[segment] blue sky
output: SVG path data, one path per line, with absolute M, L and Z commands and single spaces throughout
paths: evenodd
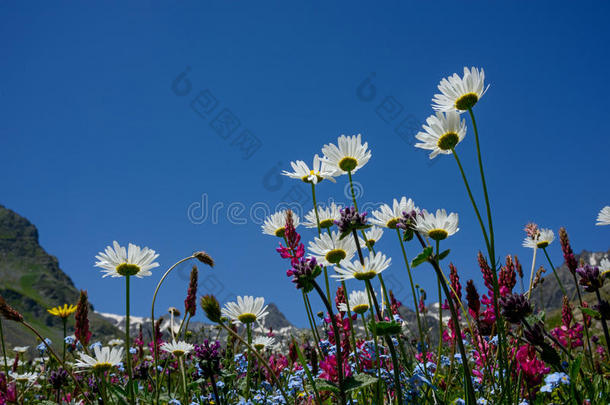
M 1 162 L 0 203 L 29 218 L 38 227 L 42 246 L 55 256 L 78 287 L 87 289 L 97 310 L 123 313 L 123 285 L 119 279 L 102 279 L 94 265 L 94 255 L 115 239 L 124 244 L 130 241 L 156 249 L 163 269 L 195 250 L 207 250 L 218 263 L 213 271 L 202 267 L 200 293 L 214 292 L 223 300 L 242 294 L 262 295 L 279 306 L 291 321 L 303 326 L 306 320 L 299 295 L 285 275 L 286 263 L 276 253 L 277 239 L 260 234 L 260 222 L 248 214 L 274 208 L 280 201 L 302 198 L 311 209 L 308 186 L 275 174 L 296 159 L 310 160 L 325 143 L 334 142 L 339 135 L 361 133 L 372 149 L 373 159 L 355 175 L 363 203 L 390 202 L 393 197 L 408 196 L 427 209 L 445 208 L 460 214 L 460 231 L 446 243 L 463 279 L 480 279 L 475 254 L 484 245 L 453 158 L 444 155 L 431 163 L 425 153 L 412 147 L 417 124 L 431 114 L 430 102 L 440 79 L 469 66 L 484 67 L 490 88 L 476 108 L 494 213 L 498 254 L 516 254 L 528 264 L 532 253 L 521 246 L 522 228 L 530 220 L 555 230 L 566 225 L 576 250 L 607 250 L 610 229 L 594 226 L 597 211 L 609 203 L 607 106 L 610 102 L 608 4 L 591 2 L 437 3 L 391 1 L 376 7 L 364 2 L 316 2 L 298 6 L 278 2 L 248 3 L 223 2 L 69 4 L 1 4 L 0 9 L 0 111 Z M 162 290 L 157 308 L 182 307 L 189 269 L 186 265 L 170 278 Z M 411 301 L 395 236 L 387 232 L 378 248 L 394 258 L 391 274 L 406 305 Z M 134 282 L 132 313 L 148 315 L 153 289 L 162 270 L 152 277 Z M 476 173 L 472 128 L 459 150 L 480 202 L 482 197 Z M 335 184 L 323 183 L 318 187 L 320 201 L 345 201 L 345 176 Z M 431 269 L 423 265 L 415 270 L 415 280 L 433 296 L 437 286 Z M 240 122 L 235 132 L 219 134 L 214 119 L 222 111 Z M 254 136 L 259 147 L 247 157 L 242 145 Z M 558 242 L 549 249 L 556 264 L 562 261 Z M 202 201 L 208 203 L 207 217 L 201 213 Z M 407 248 L 412 257 L 420 251 L 414 245 Z M 302 230 L 307 241 L 314 233 Z

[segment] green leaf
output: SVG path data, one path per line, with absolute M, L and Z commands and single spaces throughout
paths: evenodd
M 577 357 L 573 361 L 570 366 L 570 370 L 569 374 L 570 376 L 570 380 L 574 383 L 580 371 L 581 366 L 583 357 L 583 355 L 582 354 Z
M 334 384 L 326 380 L 320 379 L 315 379 L 315 383 L 319 391 L 329 391 L 338 394 L 340 393 L 340 389 Z
M 439 261 L 443 260 L 445 258 L 449 255 L 450 251 L 450 249 L 444 250 L 446 251 L 441 252 L 438 258 Z
M 581 309 L 583 313 L 596 319 L 601 319 L 601 314 L 597 311 L 590 308 L 587 308 L 581 307 Z
M 345 392 L 352 392 L 376 383 L 378 382 L 378 378 L 367 374 L 361 373 L 362 374 L 357 374 L 345 380 L 343 385 Z
M 414 258 L 411 264 L 411 267 L 414 268 L 423 263 L 429 259 L 433 251 L 433 247 L 427 247 L 422 251 L 424 252 L 420 253 L 415 259 Z

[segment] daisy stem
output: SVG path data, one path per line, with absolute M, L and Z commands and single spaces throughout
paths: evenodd
M 246 400 L 248 401 L 250 398 L 250 376 L 252 360 L 252 352 L 250 349 L 252 343 L 252 339 L 251 324 L 247 322 L 246 327 L 247 331 L 248 353 L 248 358 L 246 376 Z
M 348 176 L 350 185 L 350 189 L 352 197 L 352 199 L 354 204 L 354 208 L 358 211 L 358 207 L 357 204 L 354 190 L 353 186 L 352 175 L 351 171 L 348 171 Z
M 399 228 L 396 228 L 397 234 L 401 248 L 410 283 L 410 285 L 412 292 L 418 328 L 422 350 L 423 355 L 425 360 L 426 356 L 426 349 L 423 330 L 421 323 L 419 308 L 417 301 L 417 295 L 414 284 L 411 272 L 410 267 L 401 233 Z M 425 370 L 427 374 L 427 369 L 425 369 Z
M 385 340 L 391 355 L 393 367 L 394 375 L 394 380 L 396 393 L 396 397 L 401 399 L 402 403 L 402 391 L 400 377 L 400 367 L 397 356 L 392 337 L 390 336 L 385 336 Z M 371 298 L 373 302 L 375 309 L 378 318 L 382 321 L 381 312 L 375 295 L 370 280 L 365 280 L 366 286 L 370 293 Z
M 157 285 L 153 297 L 151 307 L 151 322 L 152 330 L 153 350 L 155 366 L 155 389 L 157 392 L 156 401 L 158 405 L 159 399 L 159 388 L 158 365 L 158 347 L 156 338 L 155 327 L 155 315 L 154 311 L 156 298 L 159 290 L 162 284 L 169 274 L 175 267 L 184 262 L 195 257 L 191 255 L 187 257 L 180 260 L 170 267 L 164 274 Z
M 370 340 L 370 336 L 369 335 L 367 326 L 366 322 L 366 318 L 364 313 L 362 313 L 361 316 L 363 324 L 364 329 L 365 331 L 365 335 L 367 340 Z
M 184 404 L 188 403 L 188 393 L 187 388 L 185 371 L 184 362 L 184 357 L 180 355 L 179 361 L 181 374 L 184 399 Z
M 568 296 L 566 291 L 558 275 L 545 247 L 544 246 L 543 250 L 551 268 L 560 287 L 564 296 Z
M 311 185 L 312 187 L 312 193 L 313 205 L 316 218 L 317 228 L 318 232 L 318 236 L 320 236 L 321 232 L 319 216 L 317 208 L 316 196 L 315 189 L 315 185 L 312 181 Z
M 437 276 L 437 282 L 439 302 L 439 340 L 437 352 L 437 365 L 436 369 L 438 370 L 440 366 L 440 362 L 442 351 L 443 331 L 442 308 L 443 304 L 442 299 L 441 280 Z M 436 257 L 439 258 L 440 246 L 440 242 L 438 239 L 436 242 Z
M 135 404 L 135 402 L 132 384 L 133 382 L 133 374 L 131 364 L 130 341 L 130 275 L 125 276 L 126 286 L 126 308 L 125 331 L 125 343 L 126 351 L 127 367 L 129 379 L 129 383 L 127 387 L 129 399 L 130 404 Z
M 0 338 L 2 345 L 4 363 L 5 375 L 9 376 L 8 375 L 8 366 L 6 353 L 6 349 L 4 336 L 3 329 L 2 321 L 0 318 Z
M 328 312 L 331 322 L 335 339 L 337 367 L 338 380 L 339 386 L 339 403 L 342 405 L 347 405 L 346 395 L 344 388 L 343 365 L 341 347 L 341 338 L 334 314 L 330 302 L 326 298 L 322 290 L 316 281 L 312 281 L 314 287 L 320 296 Z
M 215 399 L 215 402 L 220 405 L 222 405 L 220 401 L 220 399 L 217 388 L 215 379 L 213 373 L 210 373 L 210 383 L 211 383 Z
M 347 290 L 346 286 L 345 281 L 341 281 L 343 292 L 345 297 L 347 312 L 349 323 L 350 329 L 351 341 L 353 348 L 354 355 L 359 372 L 361 370 L 361 366 L 359 358 L 358 359 L 357 348 L 355 338 L 355 332 L 353 326 L 352 317 Z
M 573 278 L 575 286 L 579 301 L 583 322 L 583 324 L 587 341 L 588 352 L 589 358 L 590 366 L 593 370 L 593 358 L 590 340 L 589 335 L 589 331 L 586 319 L 584 312 L 582 312 L 582 308 L 584 307 L 582 297 L 580 291 L 579 285 L 576 278 L 576 274 L 572 273 Z
M 319 345 L 319 341 L 320 339 L 317 333 L 317 330 L 315 326 L 315 319 L 311 310 L 311 309 L 307 294 L 303 291 L 303 299 L 308 319 L 314 340 L 316 344 L 316 348 L 322 357 L 322 351 Z
M 240 336 L 230 328 L 228 327 L 221 321 L 219 325 L 235 338 L 248 347 L 249 350 L 257 357 L 260 362 L 266 369 L 271 377 L 274 381 L 281 393 L 285 400 L 288 404 L 288 397 L 284 391 L 281 383 L 278 379 L 276 375 L 259 353 L 255 350 Z
M 449 306 L 455 329 L 456 338 L 462 359 L 462 361 L 464 372 L 464 380 L 466 399 L 466 404 L 473 405 L 476 403 L 476 399 L 473 388 L 470 370 L 468 364 L 468 360 L 462 339 L 461 329 L 457 312 L 452 300 L 448 300 Z M 450 297 L 449 290 L 445 282 L 442 271 L 436 259 L 429 258 L 428 261 L 433 267 L 436 273 L 437 278 L 441 279 L 441 285 L 444 291 L 446 297 Z M 420 232 L 414 232 L 420 242 L 421 246 L 425 249 L 427 246 L 425 242 L 419 233 Z
M 537 246 L 534 246 L 533 251 L 533 255 L 531 269 L 530 279 L 528 291 L 527 295 L 528 299 L 529 299 L 531 295 L 531 291 L 533 287 L 534 273 L 536 260 L 537 250 Z

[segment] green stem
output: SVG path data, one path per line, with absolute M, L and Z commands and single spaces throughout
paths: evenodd
M 591 369 L 593 369 L 594 364 L 593 361 L 593 356 L 589 336 L 589 331 L 584 312 L 582 312 L 582 308 L 584 307 L 582 297 L 580 291 L 579 285 L 576 278 L 576 274 L 572 273 L 573 278 L 579 301 L 581 311 L 582 319 L 584 327 L 587 343 L 589 359 Z
M 128 391 L 129 401 L 131 405 L 135 405 L 134 393 L 132 388 L 133 378 L 133 373 L 131 365 L 130 340 L 130 275 L 125 276 L 126 286 L 126 308 L 125 331 L 125 342 L 127 363 L 128 377 L 129 375 Z M 154 329 L 153 332 L 154 335 Z
M 369 335 L 367 326 L 366 321 L 365 314 L 363 313 L 362 312 L 361 316 L 365 332 L 366 340 L 370 340 L 370 336 Z
M 2 345 L 4 363 L 5 375 L 8 376 L 8 366 L 6 353 L 6 349 L 4 337 L 2 321 L 0 317 L 0 338 Z
M 426 353 L 426 348 L 423 329 L 421 323 L 419 308 L 417 300 L 417 295 L 410 268 L 409 262 L 407 256 L 406 251 L 402 237 L 400 231 L 400 229 L 396 228 L 397 234 L 401 248 L 403 257 L 409 278 L 410 285 L 412 292 L 417 322 L 418 329 L 423 356 L 425 365 Z
M 315 319 L 311 310 L 309 301 L 307 296 L 305 292 L 302 292 L 304 304 L 312 333 L 313 339 L 316 344 L 316 348 L 322 357 L 322 351 L 319 345 L 320 338 L 319 338 L 315 324 Z
M 156 338 L 155 327 L 155 306 L 156 298 L 162 284 L 167 277 L 174 268 L 180 264 L 195 257 L 191 255 L 191 256 L 182 259 L 177 262 L 168 269 L 164 274 L 158 283 L 153 296 L 151 307 L 151 322 L 152 330 L 153 350 L 155 366 L 155 380 L 156 404 L 160 403 L 159 402 L 159 386 L 158 363 L 158 347 Z
M 312 193 L 313 205 L 316 218 L 317 228 L 318 232 L 318 236 L 320 236 L 321 232 L 319 216 L 317 206 L 315 190 L 315 185 L 312 181 L 311 185 L 312 187 Z
M 250 377 L 252 361 L 252 352 L 249 348 L 251 347 L 252 342 L 252 338 L 251 327 L 250 323 L 247 323 L 246 326 L 247 330 L 248 352 L 247 363 L 246 386 L 246 400 L 250 400 Z
M 63 347 L 62 360 L 65 361 L 66 344 L 65 339 L 66 341 L 67 327 L 67 318 L 63 317 L 65 318 L 62 318 L 63 324 Z
M 601 319 L 602 326 L 606 342 L 608 353 L 610 353 L 610 336 L 607 324 L 606 319 L 603 315 Z M 602 299 L 598 289 L 595 292 L 598 300 L 598 304 L 601 305 L 602 303 Z
M 350 333 L 351 341 L 353 348 L 354 356 L 357 367 L 360 372 L 361 368 L 359 357 L 357 352 L 357 348 L 355 338 L 355 332 L 353 326 L 351 311 L 348 294 L 346 286 L 345 281 L 341 281 L 343 291 L 345 298 L 350 329 Z
M 357 204 L 354 190 L 353 186 L 352 175 L 351 171 L 348 171 L 348 176 L 350 185 L 350 189 L 355 210 L 358 211 L 358 207 Z
M 440 362 L 442 351 L 443 330 L 442 311 L 442 307 L 443 303 L 442 301 L 442 297 L 441 283 L 440 278 L 437 277 L 437 281 L 439 302 L 439 340 L 437 352 L 437 371 L 440 366 Z M 439 258 L 440 246 L 440 241 L 436 240 L 436 257 Z M 426 361 L 424 358 L 424 363 Z M 447 298 L 450 299 L 450 297 Z
M 551 268 L 560 287 L 564 296 L 568 296 L 566 291 L 558 275 L 554 266 L 546 249 L 544 246 L 543 250 Z

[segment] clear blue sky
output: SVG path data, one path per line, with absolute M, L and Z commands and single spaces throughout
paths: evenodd
M 475 254 L 484 245 L 453 159 L 444 155 L 431 165 L 425 153 L 412 147 L 413 121 L 423 121 L 431 112 L 430 101 L 441 78 L 472 65 L 485 68 L 490 90 L 476 107 L 496 221 L 498 251 L 502 256 L 513 252 L 529 264 L 531 252 L 521 247 L 522 227 L 530 220 L 555 230 L 566 225 L 576 250 L 607 250 L 610 229 L 594 226 L 597 211 L 610 202 L 608 183 L 608 106 L 610 102 L 607 2 L 391 2 L 375 7 L 369 2 L 317 2 L 312 4 L 209 2 L 98 4 L 1 3 L 0 10 L 0 128 L 2 173 L 0 183 L 0 203 L 29 218 L 39 229 L 41 242 L 80 288 L 87 288 L 97 310 L 123 313 L 123 283 L 117 279 L 102 279 L 94 265 L 94 255 L 115 239 L 124 244 L 130 241 L 156 249 L 163 269 L 197 249 L 208 250 L 218 263 L 213 272 L 202 268 L 200 293 L 216 292 L 222 300 L 238 294 L 264 295 L 298 325 L 306 322 L 299 295 L 285 275 L 286 263 L 275 252 L 277 241 L 260 233 L 260 225 L 247 215 L 251 207 L 274 206 L 292 191 L 308 196 L 308 186 L 287 178 L 277 184 L 274 169 L 287 168 L 290 160 L 310 160 L 324 143 L 334 142 L 340 134 L 362 133 L 372 149 L 373 158 L 354 178 L 362 185 L 361 202 L 385 202 L 405 194 L 427 209 L 443 208 L 460 213 L 460 231 L 446 243 L 463 278 L 479 277 Z M 183 305 L 188 266 L 165 283 L 157 309 Z M 134 282 L 133 313 L 146 316 L 161 269 L 152 277 Z M 386 233 L 379 246 L 395 260 L 387 274 L 406 284 L 402 296 L 407 305 L 406 276 L 394 235 Z M 225 139 L 214 130 L 213 120 L 224 108 L 239 120 L 239 127 Z M 343 176 L 336 185 L 326 182 L 319 186 L 319 198 L 345 201 Z M 474 138 L 471 129 L 460 149 L 468 173 L 475 176 Z M 416 279 L 434 298 L 435 282 L 430 267 L 416 268 Z M 246 160 L 239 144 L 245 129 L 262 145 Z M 202 217 L 197 205 L 206 195 L 209 210 L 222 204 L 217 221 Z M 246 218 L 246 224 L 231 224 L 226 215 L 231 202 L 244 204 L 231 206 L 233 217 Z M 555 263 L 562 261 L 558 242 L 550 248 Z M 404 140 L 394 129 L 406 119 L 407 133 Z M 190 85 L 172 82 L 186 69 Z M 370 77 L 376 93 L 369 87 L 360 84 Z M 411 245 L 411 257 L 419 251 Z

